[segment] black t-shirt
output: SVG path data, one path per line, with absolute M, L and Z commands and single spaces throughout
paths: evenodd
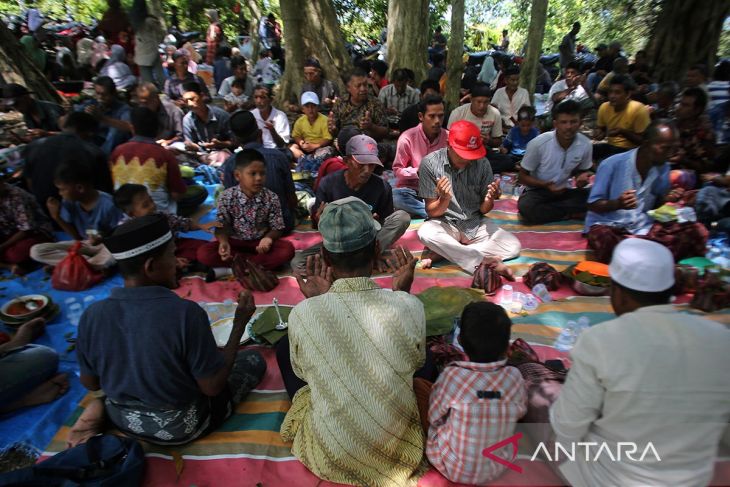
M 55 173 L 59 165 L 66 161 L 73 162 L 82 161 L 91 165 L 94 175 L 94 185 L 96 189 L 112 194 L 114 190 L 109 166 L 108 159 L 100 148 L 72 134 L 64 133 L 36 140 L 27 146 L 25 150 L 25 162 L 23 170 L 23 177 L 32 181 L 32 192 L 42 209 L 46 210 L 46 200 L 50 197 L 58 198 L 59 194 L 54 182 Z
M 195 380 L 213 376 L 224 366 L 223 354 L 217 348 L 206 312 L 194 302 L 181 298 L 167 288 L 156 286 L 113 289 L 109 298 L 92 304 L 82 316 L 79 326 L 77 345 L 78 362 L 82 374 L 98 377 L 102 387 L 108 397 L 121 403 L 137 401 L 151 407 L 173 409 L 191 404 L 203 395 Z
M 325 176 L 320 182 L 316 192 L 316 200 L 312 210 L 315 211 L 319 208 L 321 202 L 329 203 L 347 197 L 354 196 L 362 200 L 372 208 L 372 212 L 377 214 L 381 223 L 386 218 L 394 212 L 392 194 L 392 190 L 389 184 L 382 180 L 379 176 L 372 174 L 370 178 L 361 189 L 356 192 L 349 188 L 346 184 L 344 175 L 346 170 L 342 170 Z

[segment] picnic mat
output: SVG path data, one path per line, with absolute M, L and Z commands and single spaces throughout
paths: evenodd
M 267 359 L 268 369 L 264 380 L 220 430 L 192 444 L 174 449 L 148 445 L 148 464 L 145 485 L 230 485 L 296 486 L 334 485 L 319 480 L 291 455 L 288 444 L 281 441 L 278 431 L 289 404 L 272 350 L 258 346 Z M 582 223 L 578 221 L 539 226 L 523 226 L 516 215 L 516 200 L 502 199 L 490 214 L 502 227 L 515 233 L 524 246 L 521 256 L 509 262 L 518 275 L 524 274 L 532 263 L 544 261 L 561 270 L 587 257 L 586 242 L 581 236 Z M 549 347 L 567 321 L 585 315 L 595 324 L 614 317 L 607 297 L 577 297 L 569 288 L 565 287 L 552 294 L 556 301 L 543 305 L 526 316 L 513 316 L 513 338 L 522 337 L 534 345 L 543 358 L 553 358 L 561 354 Z M 22 420 L 26 428 L 25 437 L 31 444 L 45 448 L 44 457 L 64 449 L 68 430 L 88 402 L 74 374 L 70 393 L 61 401 L 17 414 L 1 421 L 3 435 L 8 423 L 13 427 Z M 202 303 L 219 303 L 236 299 L 241 286 L 233 280 L 205 283 L 202 278 L 190 277 L 182 280 L 177 292 L 180 296 Z M 521 475 L 510 470 L 498 480 L 500 485 L 554 485 L 558 482 L 546 465 L 530 461 L 524 455 L 532 451 L 521 443 L 517 463 L 526 469 Z M 470 286 L 471 278 L 454 265 L 444 262 L 428 270 L 418 269 L 411 292 L 417 293 L 431 286 Z M 280 273 L 280 285 L 270 293 L 255 293 L 257 306 L 270 306 L 275 296 L 282 305 L 295 305 L 303 299 L 295 279 L 288 270 Z M 67 321 L 66 307 L 61 317 L 48 328 L 48 333 L 39 343 L 57 343 L 56 349 L 65 352 L 64 332 L 75 330 Z M 298 250 L 322 240 L 307 224 L 299 226 L 288 238 Z M 418 255 L 423 248 L 415 233 L 421 221 L 415 221 L 398 243 Z M 118 277 L 86 292 L 100 300 L 108 294 L 110 288 L 122 284 Z M 36 409 L 57 409 L 60 402 L 65 405 L 51 417 L 46 412 L 45 428 L 34 428 L 32 418 L 39 418 Z M 452 485 L 432 470 L 421 480 L 420 485 L 436 486 Z M 38 287 L 38 272 L 25 281 L 23 292 L 48 292 L 49 285 Z M 63 305 L 65 296 L 80 294 L 51 291 L 52 298 Z M 69 355 L 62 363 L 76 375 L 75 356 Z M 373 278 L 383 287 L 391 286 L 390 275 L 378 275 Z M 730 324 L 730 311 L 707 316 Z M 519 279 L 514 285 L 516 291 L 527 291 Z M 0 447 L 17 438 L 1 437 Z M 198 232 L 194 237 L 211 238 Z M 499 293 L 491 299 L 501 299 Z M 14 289 L 8 296 L 17 294 Z

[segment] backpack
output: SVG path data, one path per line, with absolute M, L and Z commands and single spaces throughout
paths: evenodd
M 139 442 L 133 439 L 110 435 L 101 435 L 90 438 L 86 443 L 59 453 L 36 465 L 0 475 L 0 485 L 6 486 L 73 487 L 77 486 L 92 487 L 131 487 L 140 485 L 143 477 L 145 465 L 144 453 Z

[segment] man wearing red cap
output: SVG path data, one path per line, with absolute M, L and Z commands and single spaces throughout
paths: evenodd
M 502 260 L 518 257 L 522 245 L 515 236 L 498 227 L 484 215 L 493 209 L 494 201 L 501 196 L 498 181 L 495 181 L 489 161 L 485 157 L 486 153 L 479 128 L 469 121 L 461 120 L 451 125 L 447 147 L 431 153 L 423 159 L 419 168 L 419 196 L 423 198 L 429 219 L 419 228 L 418 237 L 427 248 L 458 265 L 468 273 L 473 273 L 475 268 L 486 258 Z M 511 271 L 501 263 L 496 267 L 500 273 L 511 277 Z M 424 267 L 431 263 L 424 261 Z

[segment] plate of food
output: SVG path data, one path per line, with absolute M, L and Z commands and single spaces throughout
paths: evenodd
M 4 304 L 0 310 L 1 316 L 16 320 L 26 320 L 42 314 L 46 309 L 50 302 L 49 297 L 38 294 L 33 294 L 15 298 Z
M 219 348 L 223 348 L 227 343 L 233 328 L 233 317 L 231 316 L 217 320 L 211 324 L 211 328 L 216 344 Z M 240 343 L 242 345 L 251 340 L 247 327 L 241 338 Z

